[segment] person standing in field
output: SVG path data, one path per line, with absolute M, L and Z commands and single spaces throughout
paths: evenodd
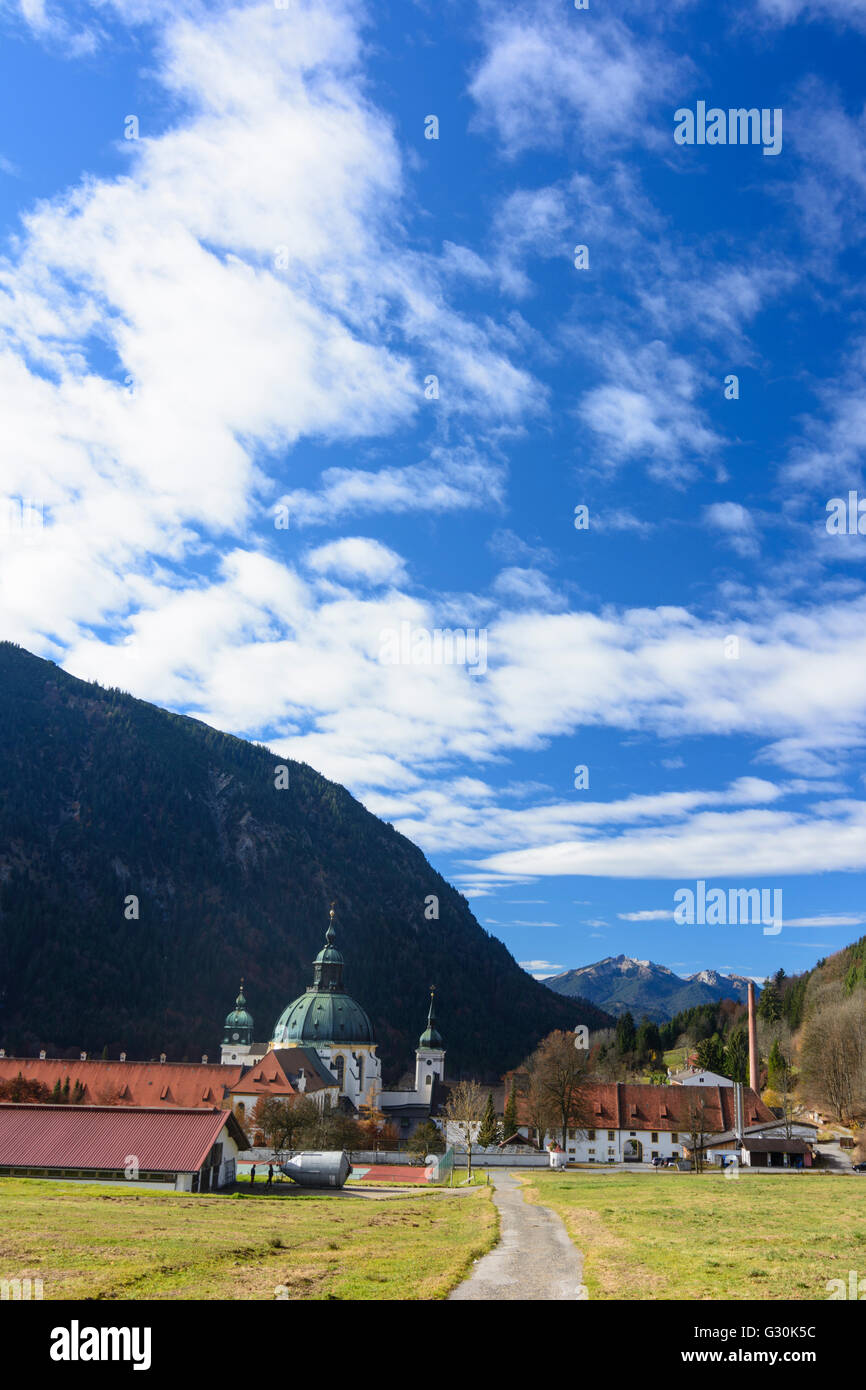
M 250 1181 L 251 1185 L 255 1183 L 256 1173 L 256 1166 L 257 1165 L 253 1164 L 250 1171 Z

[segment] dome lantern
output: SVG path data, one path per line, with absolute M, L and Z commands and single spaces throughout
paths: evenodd
M 335 948 L 334 909 L 332 904 L 325 938 L 326 944 L 315 958 L 313 982 L 304 993 L 290 1003 L 276 1023 L 272 1043 L 276 1047 L 293 1043 L 305 1045 L 373 1044 L 372 1026 L 366 1012 L 345 990 L 343 982 L 344 956 Z
M 435 1026 L 436 1021 L 434 1005 L 435 987 L 431 985 L 430 992 L 430 1002 L 427 1025 L 419 1040 L 419 1049 L 442 1049 L 442 1038 Z

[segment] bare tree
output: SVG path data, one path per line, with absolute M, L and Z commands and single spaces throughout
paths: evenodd
M 863 991 L 858 989 L 850 995 L 841 997 L 841 991 L 828 989 L 823 991 L 804 1024 L 801 1049 L 802 1069 L 807 1091 L 814 1102 L 829 1109 L 839 1121 L 848 1122 L 863 1114 L 866 1104 L 866 1014 Z
M 777 1062 L 773 1070 L 773 1074 L 776 1084 L 775 1088 L 778 1094 L 782 1111 L 786 1137 L 791 1140 L 792 1133 L 795 1103 L 793 1092 L 794 1088 L 794 1075 L 788 1048 L 779 1043 L 776 1053 Z
M 703 1145 L 707 1130 L 707 1126 L 704 1096 L 697 1087 L 689 1087 L 695 1094 L 689 1096 L 688 1113 L 689 1130 L 694 1163 L 694 1172 L 699 1173 L 703 1172 L 704 1162 L 704 1152 Z
M 588 1067 L 588 1051 L 575 1048 L 575 1033 L 556 1031 L 545 1038 L 527 1062 L 527 1069 L 538 1081 L 542 1094 L 546 1095 L 552 1114 L 559 1129 L 563 1150 L 567 1147 L 569 1129 L 585 1129 L 591 1126 L 587 1093 Z
M 528 1125 L 537 1134 L 539 1146 L 543 1146 L 545 1135 L 553 1130 L 556 1120 L 555 1112 L 551 1099 L 540 1072 L 526 1069 L 516 1077 L 516 1087 Z
M 446 1122 L 455 1126 L 460 1134 L 468 1155 L 468 1180 L 472 1175 L 472 1150 L 485 1108 L 485 1096 L 478 1082 L 465 1080 L 452 1087 L 442 1112 Z

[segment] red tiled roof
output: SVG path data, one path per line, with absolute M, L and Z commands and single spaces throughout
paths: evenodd
M 287 1076 L 297 1076 L 303 1070 L 306 1082 L 306 1094 L 326 1088 L 336 1087 L 339 1083 L 321 1060 L 313 1047 L 282 1047 L 274 1050 L 269 1056 L 277 1059 Z
M 271 1051 L 261 1061 L 245 1071 L 228 1089 L 232 1095 L 259 1094 L 283 1096 L 297 1094 L 296 1089 L 290 1081 L 283 1063 L 283 1054 L 277 1051 Z
M 80 1081 L 84 1086 L 83 1103 L 93 1105 L 162 1106 L 168 1108 L 208 1108 L 224 1104 L 244 1069 L 240 1064 L 202 1063 L 170 1063 L 121 1061 L 12 1058 L 0 1058 L 0 1080 L 14 1080 L 20 1072 L 24 1079 L 43 1081 L 51 1091 L 58 1078 L 62 1087 L 68 1075 L 71 1089 Z
M 226 1124 L 235 1139 L 244 1139 L 232 1114 L 224 1110 L 105 1107 L 0 1103 L 0 1166 L 122 1170 L 134 1156 L 140 1170 L 156 1172 L 197 1172 Z
M 664 1086 L 622 1083 L 591 1083 L 581 1091 L 590 1121 L 597 1128 L 686 1132 L 691 1128 L 691 1105 L 701 1097 L 704 1107 L 704 1131 L 711 1133 L 732 1129 L 734 1124 L 734 1086 Z M 746 1125 L 758 1122 L 771 1122 L 776 1118 L 751 1088 L 743 1087 L 744 1121 Z M 529 1124 L 524 1099 L 517 1097 L 519 1123 Z

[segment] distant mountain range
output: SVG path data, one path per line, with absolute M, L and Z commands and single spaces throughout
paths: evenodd
M 645 1015 L 656 1022 L 666 1021 L 682 1011 L 698 1005 L 728 999 L 744 1002 L 747 996 L 748 979 L 737 975 L 726 976 L 713 969 L 705 969 L 685 978 L 677 975 L 668 968 L 650 961 L 632 958 L 621 954 L 549 978 L 545 982 L 555 993 L 587 999 L 609 1013 L 619 1016 L 630 1010 L 637 1021 Z
M 73 678 L 54 665 L 8 643 L 0 643 L 0 1044 L 10 1053 L 101 1051 L 146 1059 L 165 1051 L 173 1061 L 215 1054 L 242 975 L 258 1038 L 267 1040 L 282 1009 L 311 982 L 313 957 L 323 944 L 329 903 L 336 901 L 337 944 L 346 957 L 346 986 L 369 1013 L 389 1078 L 410 1065 L 426 1018 L 429 986 L 437 985 L 437 1012 L 452 1078 L 466 1072 L 489 1081 L 520 1062 L 546 1033 L 582 1022 L 595 1029 L 612 1020 L 592 1005 L 558 997 L 521 969 L 503 944 L 478 925 L 465 898 L 437 873 L 414 844 L 364 808 L 349 792 L 307 766 L 122 693 Z M 274 767 L 280 764 L 291 773 L 279 791 Z M 137 901 L 138 917 L 126 918 L 130 895 Z M 438 916 L 426 911 L 435 898 Z

